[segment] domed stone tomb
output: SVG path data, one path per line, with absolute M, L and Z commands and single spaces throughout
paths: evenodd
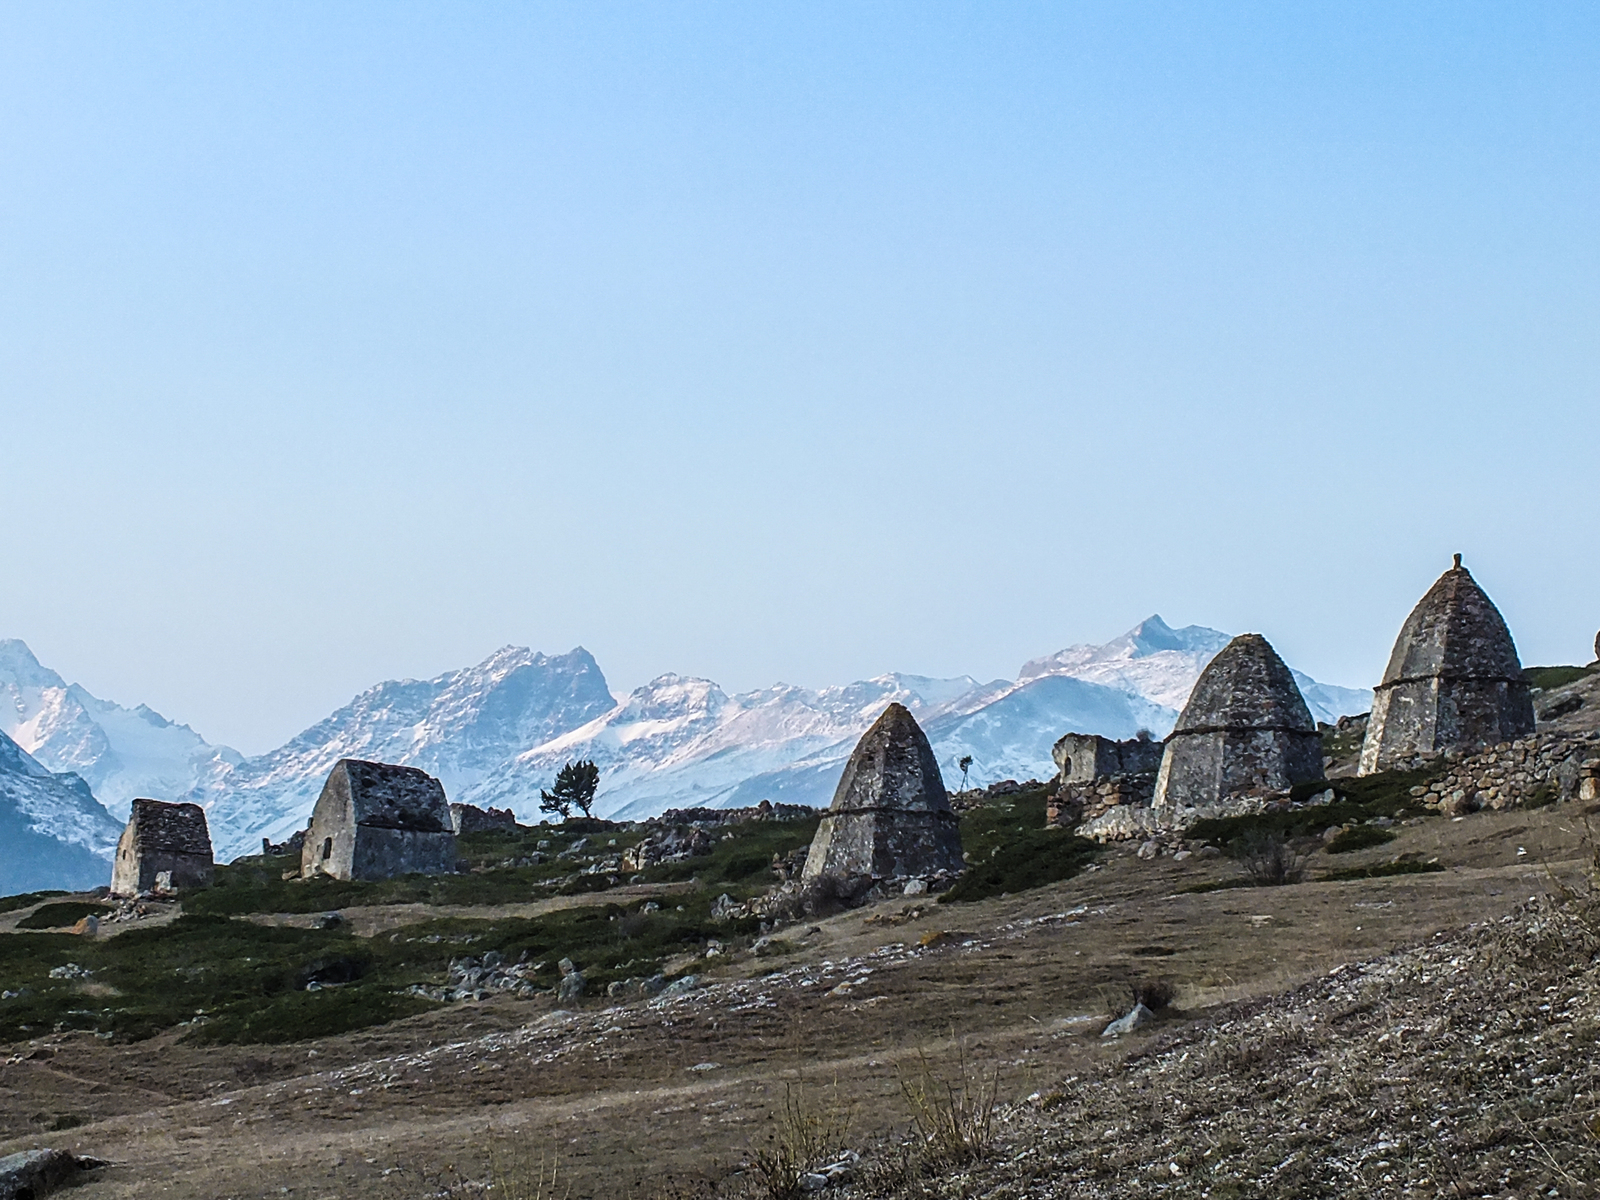
M 808 883 L 821 877 L 886 879 L 961 872 L 963 865 L 958 819 L 951 808 L 931 746 L 908 708 L 892 703 L 859 741 L 846 765 L 830 807 L 809 850 L 801 880 Z
M 1376 688 L 1359 767 L 1360 775 L 1389 769 L 1419 757 L 1428 759 L 1452 748 L 1474 749 L 1525 736 L 1534 730 L 1533 706 L 1512 637 L 1502 615 L 1455 555 L 1455 565 L 1437 580 L 1404 622 L 1380 685 Z
M 1261 634 L 1246 634 L 1235 638 L 1204 668 L 1165 746 L 1153 801 L 1155 807 L 1212 805 L 1226 800 L 1286 791 L 1295 783 L 1319 779 L 1323 773 L 1321 740 L 1309 711 L 1288 667 Z

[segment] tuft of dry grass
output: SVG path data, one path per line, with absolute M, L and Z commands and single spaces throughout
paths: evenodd
M 801 1194 L 804 1177 L 826 1162 L 830 1155 L 841 1152 L 855 1111 L 841 1100 L 837 1078 L 829 1094 L 819 1094 L 802 1078 L 786 1083 L 783 1103 L 774 1115 L 766 1143 L 756 1148 L 750 1159 L 759 1193 L 766 1200 L 791 1200 Z
M 949 1170 L 987 1157 L 994 1147 L 994 1116 L 1001 1081 L 998 1063 L 987 1070 L 969 1061 L 964 1044 L 960 1047 L 953 1081 L 937 1075 L 923 1052 L 918 1051 L 918 1070 L 911 1076 L 897 1065 L 900 1086 L 922 1144 L 921 1156 L 929 1166 Z

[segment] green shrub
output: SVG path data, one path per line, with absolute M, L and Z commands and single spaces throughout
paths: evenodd
M 68 892 L 59 890 L 48 890 L 16 894 L 11 896 L 0 897 L 0 913 L 10 912 L 36 904 L 41 900 L 56 896 L 68 895 Z
M 1591 666 L 1554 666 L 1550 667 L 1528 667 L 1523 669 L 1523 678 L 1532 689 L 1547 690 L 1560 687 L 1586 677 L 1593 673 L 1595 668 Z
M 1437 862 L 1421 863 L 1409 860 L 1397 860 L 1392 862 L 1369 867 L 1346 868 L 1329 872 L 1320 876 L 1320 881 L 1345 881 L 1416 874 L 1444 872 L 1445 868 Z
M 1328 853 L 1347 853 L 1385 844 L 1394 840 L 1396 835 L 1387 829 L 1378 826 L 1362 824 L 1344 829 L 1326 844 L 1325 848 Z
M 1302 802 L 1331 788 L 1336 796 L 1334 803 L 1240 817 L 1200 820 L 1189 830 L 1189 838 L 1224 847 L 1249 834 L 1275 835 L 1286 840 L 1316 836 L 1332 825 L 1359 824 L 1374 816 L 1394 818 L 1430 814 L 1409 789 L 1432 782 L 1446 768 L 1444 764 L 1433 764 L 1414 771 L 1390 771 L 1363 777 L 1317 781 L 1296 785 L 1291 792 L 1291 800 Z
M 1100 847 L 1095 843 L 1064 830 L 1052 829 L 1033 829 L 1008 840 L 994 850 L 986 860 L 972 864 L 950 890 L 940 896 L 941 902 L 960 902 L 1019 892 L 1072 878 L 1099 853 Z
M 93 902 L 73 901 L 75 902 L 45 904 L 17 922 L 17 928 L 33 930 L 70 927 L 86 916 L 102 914 L 111 910 L 108 905 Z

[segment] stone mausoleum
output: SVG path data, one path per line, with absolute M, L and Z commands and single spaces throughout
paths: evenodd
M 416 768 L 343 758 L 334 767 L 316 803 L 302 851 L 302 876 L 326 875 L 339 879 L 379 879 L 411 873 L 440 874 L 455 871 L 456 849 L 450 810 L 441 781 Z
M 128 898 L 144 894 L 165 894 L 188 888 L 210 886 L 214 872 L 213 853 L 205 814 L 199 805 L 191 803 L 168 803 L 144 797 L 133 801 L 130 818 L 118 842 L 113 867 L 111 895 Z
M 808 883 L 823 877 L 883 880 L 957 874 L 964 868 L 958 818 L 952 810 L 932 748 L 909 709 L 894 702 L 885 711 L 862 738 L 848 760 L 828 812 L 824 815 L 807 857 L 801 880 Z
M 1321 738 L 1291 672 L 1265 638 L 1258 634 L 1244 634 L 1232 640 L 1203 670 L 1165 746 L 1153 798 L 1154 807 L 1197 807 L 1287 791 L 1296 783 L 1321 779 L 1323 770 Z
M 1535 718 L 1529 691 L 1509 629 L 1498 610 L 1464 567 L 1458 553 L 1453 566 L 1436 581 L 1405 621 L 1374 699 L 1358 770 L 1363 775 L 1407 765 L 1454 749 L 1469 750 L 1513 741 L 1534 732 Z

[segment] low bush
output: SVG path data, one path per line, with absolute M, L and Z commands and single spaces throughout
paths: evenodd
M 1325 848 L 1329 854 L 1347 853 L 1385 844 L 1394 840 L 1396 835 L 1388 829 L 1373 825 L 1361 824 L 1344 829 L 1326 843 Z
M 42 900 L 57 896 L 68 895 L 68 892 L 59 890 L 49 890 L 15 894 L 10 896 L 0 897 L 0 913 L 10 912 L 33 905 Z
M 1407 860 L 1397 860 L 1392 862 L 1368 867 L 1345 868 L 1325 873 L 1318 878 L 1322 881 L 1346 881 L 1418 874 L 1443 872 L 1446 867 L 1436 862 L 1423 863 Z
M 1370 818 L 1380 816 L 1392 819 L 1431 814 L 1411 792 L 1411 788 L 1432 782 L 1448 765 L 1439 763 L 1411 771 L 1390 771 L 1362 777 L 1315 781 L 1297 785 L 1291 790 L 1290 799 L 1304 806 L 1283 811 L 1203 820 L 1192 826 L 1187 835 L 1193 840 L 1207 842 L 1224 848 L 1247 835 L 1273 835 L 1285 841 L 1318 835 L 1330 826 L 1362 824 Z M 1303 805 L 1306 800 L 1330 789 L 1335 793 L 1335 801 L 1326 805 Z
M 1252 832 L 1230 843 L 1229 852 L 1240 864 L 1249 880 L 1256 886 L 1279 886 L 1298 882 L 1303 878 L 1305 859 L 1287 840 L 1269 832 Z
M 1170 979 L 1163 979 L 1136 981 L 1131 988 L 1133 1005 L 1143 1004 L 1147 1008 L 1153 1011 L 1160 1011 L 1169 1007 L 1176 998 L 1176 986 Z
M 72 902 L 44 904 L 17 922 L 17 928 L 34 930 L 70 927 L 85 917 L 92 915 L 100 915 L 110 911 L 110 906 L 94 902 L 76 901 Z

